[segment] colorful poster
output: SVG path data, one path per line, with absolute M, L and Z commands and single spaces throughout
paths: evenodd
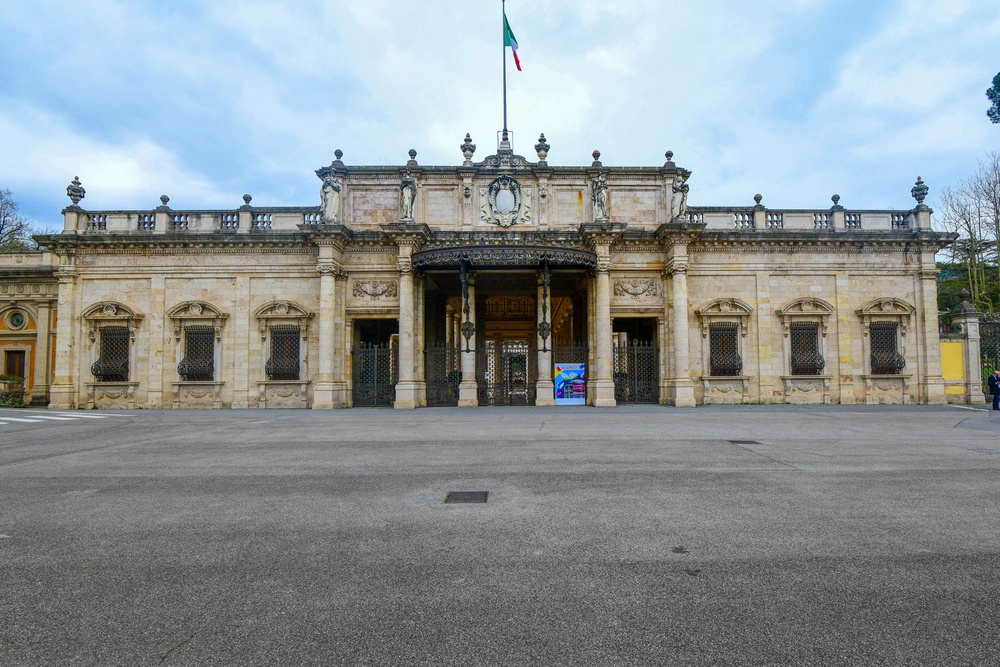
M 586 405 L 586 382 L 585 371 L 586 363 L 573 363 L 565 364 L 555 363 L 554 367 L 555 403 L 559 405 Z

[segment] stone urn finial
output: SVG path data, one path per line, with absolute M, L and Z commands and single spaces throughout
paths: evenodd
M 538 140 L 534 147 L 540 163 L 545 163 L 547 158 L 547 154 L 550 149 L 550 144 L 546 141 L 544 133 L 540 133 Z
M 167 208 L 168 203 L 170 199 L 166 194 L 159 196 L 159 198 L 161 203 L 161 207 L 163 208 Z
M 764 208 L 761 203 L 763 198 L 762 194 L 756 193 L 753 198 L 755 202 L 755 206 L 754 208 L 759 210 Z
M 834 194 L 831 198 L 833 205 L 832 210 L 841 210 L 842 208 L 839 203 L 841 199 L 840 194 Z
M 601 160 L 600 162 L 601 152 L 595 149 L 592 154 L 594 160 L 591 167 L 601 167 L 602 165 Z
M 476 145 L 472 142 L 470 133 L 466 133 L 463 143 L 459 146 L 463 154 L 465 162 L 465 166 L 471 166 L 472 162 L 472 158 L 476 149 Z
M 417 162 L 415 158 L 416 158 L 417 152 L 415 149 L 411 149 L 408 151 L 409 159 L 407 162 L 407 167 L 412 167 L 417 166 Z
M 242 198 L 245 204 L 249 206 L 252 199 L 252 196 L 249 194 L 244 194 Z
M 67 196 L 71 199 L 73 206 L 78 206 L 79 202 L 85 197 L 85 189 L 83 188 L 78 176 L 75 176 L 71 183 L 66 189 Z
M 666 159 L 664 166 L 666 168 L 671 169 L 675 167 L 673 160 L 674 154 L 672 150 L 667 150 L 664 155 Z
M 918 205 L 917 208 L 921 208 L 925 206 L 924 201 L 929 191 L 928 186 L 923 182 L 921 177 L 918 176 L 915 184 L 911 190 L 911 196 L 916 200 Z

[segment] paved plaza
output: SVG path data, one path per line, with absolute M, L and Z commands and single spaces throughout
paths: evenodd
M 983 410 L 945 406 L 706 406 L 690 409 L 640 406 L 613 408 L 516 408 L 307 411 L 92 411 L 0 410 L 0 665 L 935 665 L 1000 664 L 1000 419 Z M 450 491 L 489 491 L 486 504 L 445 504 Z

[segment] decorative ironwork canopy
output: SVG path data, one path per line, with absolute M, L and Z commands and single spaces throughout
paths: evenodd
M 413 254 L 412 263 L 415 268 L 435 268 L 458 267 L 463 264 L 477 267 L 538 268 L 546 259 L 550 266 L 597 268 L 597 254 L 584 250 L 546 246 L 509 245 L 442 248 L 425 250 Z

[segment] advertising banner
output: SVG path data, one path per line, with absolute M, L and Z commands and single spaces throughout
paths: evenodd
M 555 363 L 554 367 L 555 403 L 559 405 L 586 405 L 586 384 L 585 371 L 586 363 L 573 363 L 565 364 Z

